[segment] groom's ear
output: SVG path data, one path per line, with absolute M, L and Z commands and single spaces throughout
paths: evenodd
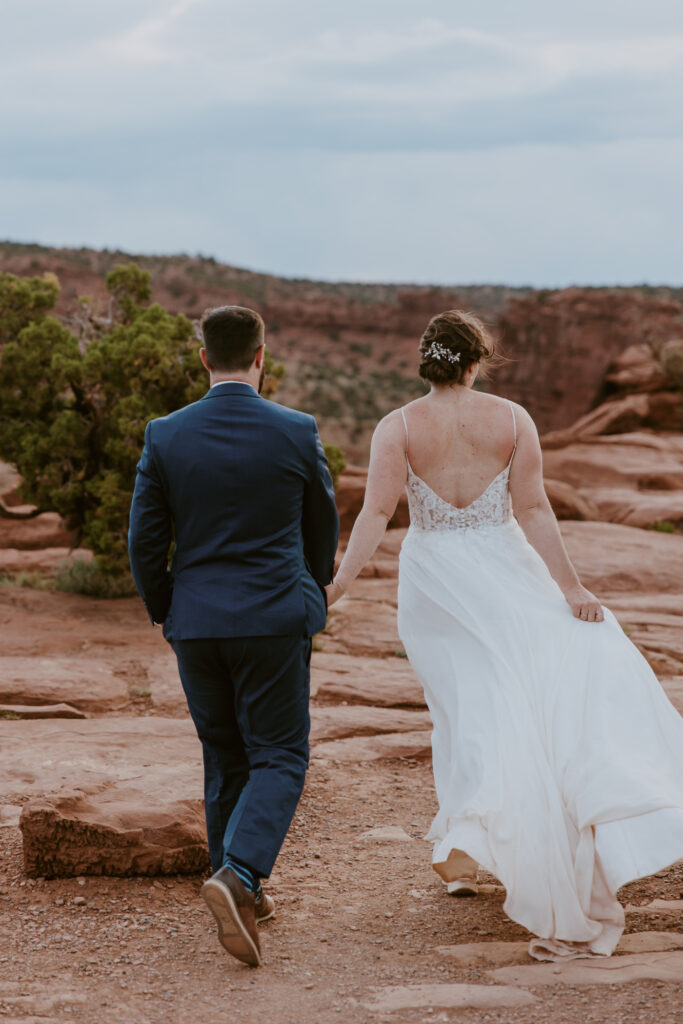
M 261 370 L 265 360 L 265 342 L 263 342 L 257 351 L 254 360 L 254 364 L 258 370 Z
M 211 368 L 208 360 L 205 347 L 201 347 L 199 352 L 200 358 L 204 366 L 208 372 L 211 372 Z

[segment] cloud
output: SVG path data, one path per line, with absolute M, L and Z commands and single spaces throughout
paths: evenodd
M 485 279 L 553 281 L 582 278 L 580 262 L 592 279 L 660 275 L 673 259 L 673 226 L 678 205 L 670 187 L 683 133 L 683 39 L 675 0 L 576 0 L 560 9 L 544 0 L 495 1 L 477 6 L 434 0 L 417 9 L 413 0 L 352 0 L 334 9 L 315 0 L 230 0 L 121 0 L 106 9 L 90 0 L 31 0 L 5 16 L 0 44 L 0 112 L 3 134 L 1 209 L 6 231 L 17 237 L 162 249 L 201 249 L 240 263 L 292 273 L 430 280 Z M 582 249 L 578 230 L 586 210 L 601 228 L 600 241 Z M 471 261 L 453 260 L 449 245 L 464 234 Z M 550 258 L 545 232 L 554 216 L 561 244 Z M 628 254 L 622 224 L 629 217 L 637 228 Z

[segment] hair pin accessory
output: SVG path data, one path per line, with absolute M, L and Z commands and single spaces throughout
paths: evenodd
M 445 359 L 452 363 L 459 363 L 461 352 L 454 353 L 441 344 L 437 341 L 433 341 L 425 351 L 425 355 L 432 358 L 439 359 Z

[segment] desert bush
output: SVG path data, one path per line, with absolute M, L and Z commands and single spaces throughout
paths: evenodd
M 4 586 L 25 589 L 55 590 L 55 584 L 54 579 L 39 572 L 28 570 L 20 570 L 19 572 L 0 575 L 0 586 Z
M 663 344 L 659 351 L 659 359 L 666 374 L 677 389 L 683 390 L 683 341 L 677 340 L 672 340 Z
M 54 307 L 59 294 L 59 284 L 54 274 L 46 274 L 41 277 L 23 278 L 9 274 L 0 274 L 0 349 L 9 341 L 13 340 L 25 327 L 42 319 L 46 313 Z
M 116 267 L 106 278 L 113 312 L 97 331 L 91 322 L 87 339 L 78 338 L 54 316 L 42 316 L 25 325 L 4 347 L 0 364 L 0 457 L 16 465 L 23 478 L 21 497 L 41 509 L 59 511 L 78 539 L 95 553 L 100 570 L 116 576 L 128 573 L 126 536 L 135 470 L 148 420 L 168 413 L 201 396 L 206 386 L 192 323 L 183 316 L 174 316 L 157 304 L 145 306 L 150 294 L 149 275 L 133 265 Z
M 95 561 L 83 558 L 76 557 L 59 563 L 55 576 L 55 588 L 68 593 L 74 593 L 97 598 L 115 598 L 128 597 L 134 595 L 136 590 L 130 574 L 112 575 L 104 572 Z
M 666 533 L 676 533 L 676 525 L 670 521 L 662 520 L 664 521 L 659 521 L 652 524 L 651 528 L 657 532 Z
M 328 462 L 330 471 L 335 489 L 338 483 L 339 477 L 346 467 L 346 460 L 343 450 L 336 445 L 331 443 L 326 443 L 323 445 Z
M 61 568 L 57 575 L 57 586 L 62 590 L 99 596 L 120 596 L 132 592 L 127 553 L 128 518 L 137 465 L 148 420 L 167 414 L 201 397 L 207 388 L 206 375 L 199 358 L 200 343 L 190 320 L 149 302 L 151 294 L 150 274 L 134 264 L 115 266 L 106 277 L 110 305 L 104 313 L 83 299 L 70 327 L 49 313 L 60 291 L 55 277 L 23 279 L 0 273 L 0 339 L 5 341 L 0 357 L 0 458 L 15 465 L 23 478 L 21 497 L 42 511 L 57 511 L 76 534 L 76 544 L 90 548 L 96 556 L 95 565 L 78 559 Z M 273 396 L 285 369 L 268 355 L 263 393 L 266 398 Z M 343 453 L 331 446 L 337 476 L 343 466 Z

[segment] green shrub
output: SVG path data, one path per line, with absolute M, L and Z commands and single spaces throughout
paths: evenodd
M 324 443 L 324 447 L 335 489 L 338 483 L 339 477 L 346 467 L 346 459 L 343 451 L 336 445 L 329 443 Z
M 96 561 L 91 561 L 84 558 L 76 557 L 65 561 L 58 566 L 55 578 L 56 589 L 69 593 L 74 593 L 97 598 L 113 599 L 132 596 L 137 592 L 129 574 L 113 575 L 107 573 L 100 568 Z
M 0 578 L 0 585 L 10 587 L 30 589 L 51 590 L 55 589 L 55 584 L 53 579 L 36 571 L 22 570 L 13 574 L 3 574 Z
M 659 352 L 659 358 L 662 366 L 666 374 L 677 389 L 683 390 L 683 341 L 678 341 L 674 340 L 666 343 L 662 346 Z
M 111 301 L 106 316 L 84 299 L 73 323 L 76 334 L 53 316 L 45 315 L 59 296 L 56 277 L 25 279 L 0 274 L 0 344 L 5 341 L 0 360 L 0 458 L 15 465 L 22 476 L 21 494 L 24 501 L 44 510 L 57 511 L 77 534 L 77 544 L 91 548 L 103 573 L 124 579 L 123 590 L 129 586 L 127 546 L 128 518 L 137 465 L 147 423 L 203 396 L 207 383 L 192 322 L 184 316 L 171 314 L 158 304 L 147 305 L 151 293 L 150 274 L 133 264 L 115 266 L 105 278 Z M 93 569 L 73 569 L 77 592 L 110 591 L 94 578 Z M 285 369 L 268 357 L 264 396 L 272 395 Z M 62 574 L 67 589 L 73 588 L 70 575 Z
M 676 525 L 669 521 L 660 521 L 652 524 L 651 529 L 652 529 L 658 532 L 667 533 L 676 533 Z

